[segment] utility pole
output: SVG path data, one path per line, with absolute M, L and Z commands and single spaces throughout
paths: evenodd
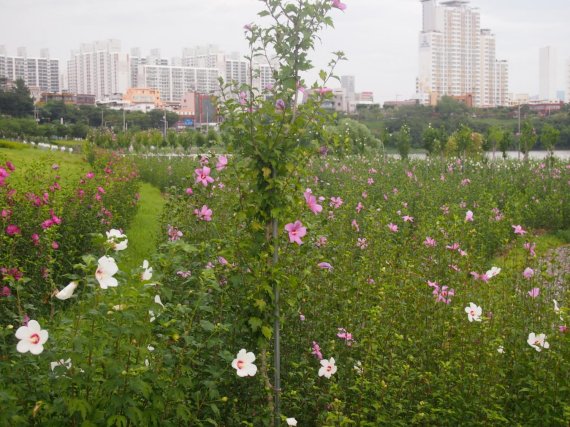
M 520 162 L 520 147 L 521 129 L 521 105 L 519 101 L 518 110 L 518 159 Z
M 164 109 L 163 112 L 163 119 L 164 125 L 163 132 L 163 136 L 165 143 L 167 140 L 167 128 L 168 124 L 166 116 L 166 109 Z
M 126 132 L 126 119 L 124 105 L 123 106 L 123 110 L 122 108 L 123 116 L 123 132 Z

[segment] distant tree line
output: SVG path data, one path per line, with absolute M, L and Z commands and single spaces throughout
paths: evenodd
M 411 147 L 430 149 L 430 142 L 426 143 L 424 136 L 427 129 L 431 128 L 439 133 L 448 137 L 463 127 L 468 128 L 482 136 L 482 148 L 485 150 L 505 148 L 509 150 L 518 150 L 520 141 L 524 150 L 528 145 L 535 149 L 551 150 L 556 149 L 570 149 L 570 108 L 567 103 L 561 111 L 553 112 L 544 118 L 531 111 L 527 104 L 520 107 L 520 123 L 518 107 L 486 109 L 473 109 L 450 97 L 443 97 L 436 107 L 418 105 L 386 109 L 363 107 L 358 110 L 355 119 L 364 124 L 370 129 L 374 137 L 381 140 L 388 147 L 398 147 L 398 136 L 404 124 L 409 132 Z M 528 136 L 532 134 L 536 136 L 536 140 Z
M 91 128 L 107 128 L 114 132 L 122 131 L 124 127 L 133 131 L 156 129 L 164 129 L 164 115 L 169 127 L 173 127 L 178 120 L 178 114 L 169 111 L 159 110 L 153 110 L 147 113 L 135 111 L 125 111 L 109 109 L 101 106 L 79 106 L 66 104 L 62 101 L 52 100 L 40 106 L 35 107 L 29 90 L 21 79 L 15 81 L 13 85 L 9 85 L 7 79 L 0 77 L 0 137 L 11 138 L 51 137 L 70 138 L 86 138 Z

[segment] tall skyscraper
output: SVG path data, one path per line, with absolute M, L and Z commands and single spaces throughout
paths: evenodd
M 566 102 L 569 102 L 570 104 L 570 57 L 567 61 L 566 66 Z
M 473 95 L 473 106 L 482 107 L 493 107 L 499 105 L 506 105 L 506 94 L 508 90 L 508 67 L 505 61 L 496 61 L 495 37 L 489 29 L 481 29 L 479 9 L 469 6 L 469 0 L 450 0 L 439 3 L 435 0 L 420 0 L 423 8 L 423 25 L 419 40 L 419 72 L 417 84 L 418 96 L 423 103 L 435 105 L 442 96 L 456 96 Z M 501 78 L 496 78 L 499 72 Z
M 341 76 L 341 86 L 346 92 L 347 97 L 350 101 L 354 101 L 355 99 L 355 77 L 352 75 L 345 75 Z
M 121 41 L 112 39 L 86 44 L 82 44 L 79 50 L 72 52 L 72 58 L 68 62 L 68 69 L 69 89 L 72 93 L 95 95 L 96 99 L 101 99 L 114 94 L 123 94 L 130 87 L 131 73 L 129 55 L 121 51 Z
M 42 92 L 50 92 L 54 93 L 59 92 L 59 60 L 50 58 L 48 49 L 42 49 L 40 53 L 40 57 L 31 57 L 27 56 L 27 50 L 23 47 L 17 48 L 18 56 L 8 56 L 5 49 L 2 45 L 0 48 L 0 77 L 5 77 L 11 80 L 23 79 L 27 86 L 32 89 L 35 88 Z
M 557 53 L 555 48 L 551 46 L 547 46 L 539 49 L 539 96 L 541 100 L 556 100 L 557 80 Z

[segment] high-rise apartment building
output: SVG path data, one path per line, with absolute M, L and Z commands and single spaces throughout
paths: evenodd
M 249 84 L 250 74 L 250 66 L 249 62 L 242 57 L 239 53 L 235 52 L 231 54 L 226 56 L 225 61 L 225 74 L 223 77 L 226 83 L 233 82 L 238 85 L 245 84 Z
M 354 101 L 355 99 L 355 77 L 352 75 L 345 75 L 341 76 L 341 88 L 345 89 L 347 97 L 350 101 Z
M 40 57 L 28 57 L 26 48 L 20 47 L 17 51 L 17 56 L 8 56 L 5 49 L 2 45 L 0 48 L 0 77 L 4 77 L 11 80 L 23 79 L 26 84 L 29 88 L 36 88 L 42 92 L 59 92 L 59 60 L 49 58 L 49 50 L 43 48 L 40 52 Z
M 495 106 L 505 106 L 510 105 L 511 101 L 509 97 L 508 86 L 509 81 L 508 62 L 505 60 L 496 60 L 495 65 Z
M 557 56 L 556 49 L 550 45 L 539 49 L 539 98 L 542 100 L 556 100 L 557 80 Z
M 253 86 L 260 91 L 264 91 L 271 87 L 275 84 L 275 80 L 273 76 L 273 72 L 278 68 L 278 64 L 274 63 L 261 62 L 257 62 L 253 64 Z
M 139 76 L 142 71 L 141 66 L 146 65 L 161 65 L 165 66 L 169 65 L 167 59 L 162 59 L 160 49 L 151 49 L 150 53 L 151 54 L 145 57 L 142 57 L 140 48 L 132 48 L 130 55 L 130 83 L 129 87 L 133 88 L 137 88 L 141 87 L 139 80 Z
M 143 65 L 139 67 L 141 71 L 139 74 L 139 86 L 145 88 L 158 89 L 160 93 L 160 100 L 168 102 L 181 102 L 185 93 L 194 91 L 207 94 L 216 93 L 219 88 L 218 78 L 221 72 L 217 68 L 163 65 Z
M 417 84 L 418 96 L 423 103 L 434 104 L 443 96 L 472 96 L 474 107 L 493 107 L 501 104 L 503 97 L 508 91 L 508 68 L 505 62 L 496 60 L 495 36 L 489 29 L 481 29 L 479 9 L 469 6 L 469 0 L 448 0 L 440 3 L 436 0 L 420 0 L 423 8 L 423 25 L 419 40 L 419 72 Z M 507 85 L 506 87 L 496 87 L 498 83 Z M 497 72 L 501 73 L 501 78 L 497 78 Z M 502 95 L 497 99 L 497 93 Z
M 71 58 L 68 62 L 68 69 L 69 89 L 72 93 L 95 95 L 96 99 L 103 99 L 112 95 L 125 93 L 130 86 L 131 74 L 129 55 L 121 52 L 121 41 L 112 39 L 81 45 L 79 51 L 72 52 Z
M 566 66 L 566 102 L 569 102 L 570 104 L 570 57 L 567 61 Z

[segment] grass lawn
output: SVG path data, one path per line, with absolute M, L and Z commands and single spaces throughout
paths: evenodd
M 26 178 L 28 171 L 44 171 L 50 169 L 56 163 L 59 167 L 58 173 L 61 177 L 63 183 L 69 179 L 75 181 L 78 177 L 91 169 L 83 156 L 66 152 L 52 151 L 34 148 L 32 146 L 0 140 L 0 164 L 10 161 L 16 166 L 16 172 L 12 179 L 18 180 Z
M 160 190 L 147 183 L 142 183 L 140 190 L 140 196 L 138 212 L 135 217 L 126 233 L 129 243 L 124 255 L 120 262 L 121 270 L 128 272 L 132 269 L 141 266 L 144 259 L 148 259 L 155 253 L 157 237 L 160 230 L 160 224 L 159 220 L 164 204 L 164 200 L 161 195 Z

